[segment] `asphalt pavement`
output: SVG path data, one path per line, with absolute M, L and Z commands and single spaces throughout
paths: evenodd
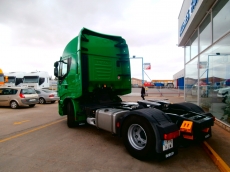
M 230 172 L 230 127 L 223 125 L 222 124 L 219 120 L 216 120 L 214 125 L 212 128 L 212 137 L 205 141 L 201 146 L 205 149 L 207 153 L 217 166 L 222 171 Z M 146 96 L 145 98 L 146 100 L 150 99 L 159 100 L 167 100 L 172 103 L 184 102 L 184 97 L 179 95 L 169 96 L 163 96 L 159 95 L 161 96 Z M 140 97 L 140 93 L 132 93 L 128 95 L 122 96 L 121 97 L 123 101 L 131 101 L 135 102 L 143 99 Z

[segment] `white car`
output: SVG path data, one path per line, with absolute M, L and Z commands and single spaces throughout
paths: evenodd
M 216 90 L 217 92 L 218 90 L 217 97 L 222 97 L 223 98 L 227 96 L 230 96 L 230 87 L 224 87 L 226 88 L 221 88 Z

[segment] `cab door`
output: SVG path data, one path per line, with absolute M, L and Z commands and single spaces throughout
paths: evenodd
M 81 94 L 81 87 L 80 78 L 78 62 L 77 57 L 68 56 L 66 57 L 61 58 L 59 65 L 59 76 L 58 91 L 58 95 L 60 98 L 60 100 L 64 100 L 66 96 L 67 97 L 79 97 Z

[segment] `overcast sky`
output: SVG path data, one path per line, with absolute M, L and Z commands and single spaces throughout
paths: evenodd
M 0 0 L 0 67 L 6 72 L 21 71 L 25 72 L 38 71 L 46 71 L 53 76 L 53 63 L 59 59 L 66 45 L 71 39 L 78 35 L 80 30 L 84 27 L 97 32 L 113 35 L 122 36 L 126 41 L 129 47 L 130 56 L 143 57 L 144 63 L 151 63 L 151 70 L 145 71 L 144 80 L 165 79 L 173 79 L 173 75 L 183 69 L 184 65 L 183 48 L 177 47 L 178 39 L 178 17 L 183 1 L 184 0 L 88 0 Z M 131 71 L 132 77 L 138 78 L 142 79 L 141 63 L 141 59 L 131 60 Z

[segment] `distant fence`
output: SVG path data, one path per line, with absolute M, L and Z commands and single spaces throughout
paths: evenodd
M 179 96 L 184 96 L 184 87 L 170 88 L 160 87 L 156 87 L 154 88 L 146 88 L 146 96 L 160 96 L 158 97 L 165 96 L 176 96 L 181 97 Z

